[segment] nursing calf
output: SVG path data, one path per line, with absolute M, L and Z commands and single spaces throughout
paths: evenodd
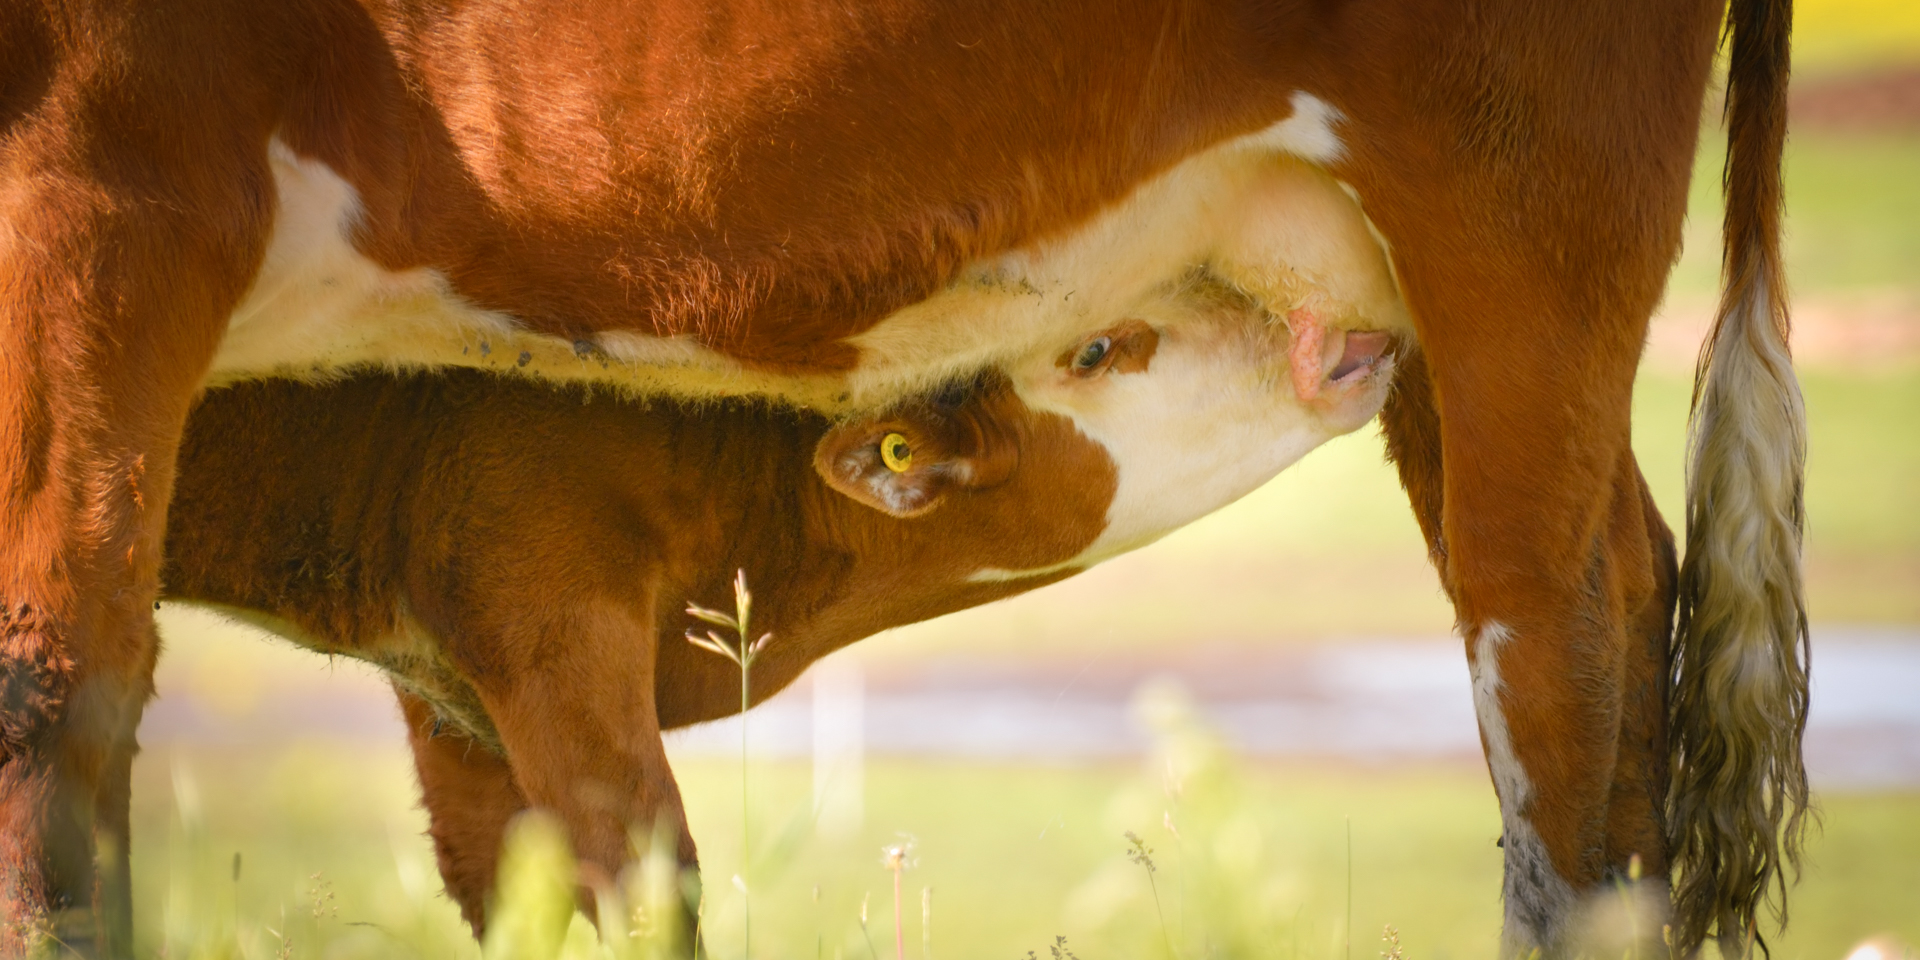
M 446 888 L 477 931 L 483 928 L 501 834 L 509 818 L 529 805 L 552 809 L 566 823 L 583 864 L 612 876 L 626 859 L 630 823 L 681 823 L 680 857 L 695 857 L 659 733 L 736 711 L 734 667 L 681 641 L 688 603 L 725 608 L 736 569 L 754 585 L 756 621 L 776 634 L 752 670 L 753 700 L 778 692 L 820 656 L 873 633 L 1025 591 L 1147 542 L 1242 495 L 1323 440 L 1363 424 L 1383 403 L 1392 365 L 1388 333 L 1331 335 L 1305 314 L 1286 325 L 1201 282 L 1167 294 L 1190 307 L 1179 324 L 1131 319 L 1010 368 L 989 368 L 873 414 L 841 420 L 759 402 L 639 403 L 473 372 L 355 380 L 324 386 L 262 381 L 210 393 L 189 421 L 168 537 L 164 594 L 253 620 L 312 649 L 376 663 L 391 676 L 406 718 Z M 1179 426 L 1193 436 L 1170 455 L 1139 457 L 1135 446 Z

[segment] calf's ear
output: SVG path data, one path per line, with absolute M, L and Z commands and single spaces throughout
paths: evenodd
M 932 511 L 952 489 L 991 486 L 1007 479 L 1017 456 L 1017 440 L 995 420 L 977 409 L 952 413 L 922 408 L 851 421 L 832 428 L 817 444 L 814 462 L 817 473 L 834 490 L 858 502 L 902 519 Z

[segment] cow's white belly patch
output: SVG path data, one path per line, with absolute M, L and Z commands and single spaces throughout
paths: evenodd
M 276 138 L 268 148 L 279 204 L 268 248 L 252 289 L 233 314 L 212 368 L 214 382 L 263 375 L 305 375 L 362 363 L 404 363 L 423 354 L 438 355 L 505 343 L 515 327 L 510 318 L 471 308 L 452 296 L 443 277 L 433 270 L 387 271 L 354 249 L 348 238 L 360 206 L 354 188 L 321 162 L 299 157 Z
M 973 264 L 950 286 L 850 339 L 860 358 L 849 374 L 799 377 L 755 371 L 691 342 L 612 330 L 580 344 L 529 332 L 513 319 L 463 302 L 435 270 L 388 271 L 358 252 L 350 240 L 360 205 L 352 186 L 323 164 L 273 142 L 271 159 L 281 207 L 263 266 L 252 290 L 234 314 L 210 378 L 213 383 L 263 376 L 320 377 L 350 367 L 465 366 L 515 371 L 550 379 L 604 382 L 637 392 L 690 397 L 760 394 L 830 411 L 875 407 L 994 367 L 1005 371 L 1029 406 L 1068 417 L 1113 458 L 1119 480 L 1105 530 L 1085 554 L 1059 567 L 1080 567 L 1144 544 L 1250 491 L 1317 445 L 1366 421 L 1384 400 L 1390 363 L 1331 397 L 1301 399 L 1287 384 L 1288 316 L 1310 310 L 1328 329 L 1384 331 L 1411 338 L 1412 327 L 1384 247 L 1352 191 L 1324 169 L 1341 157 L 1336 110 L 1306 93 L 1295 94 L 1293 115 L 1270 128 L 1192 155 L 1064 235 Z M 1158 329 L 1162 346 L 1147 374 L 1114 376 L 1099 391 L 1062 377 L 1055 362 L 1062 352 L 1100 330 L 1134 319 Z M 1223 317 L 1218 300 L 1195 295 L 1196 286 L 1224 289 L 1236 305 Z M 1050 571 L 979 571 L 984 580 Z
M 1356 249 L 1353 227 L 1368 230 L 1356 204 L 1293 184 L 1276 192 L 1263 171 L 1291 156 L 1326 165 L 1341 156 L 1333 108 L 1306 93 L 1294 95 L 1295 114 L 1266 130 L 1202 151 L 1145 184 L 1092 221 L 1056 240 L 977 263 L 944 292 L 896 313 L 854 339 L 861 359 L 851 376 L 800 377 L 759 372 L 684 339 L 663 339 L 626 331 L 603 332 L 586 344 L 530 333 L 509 316 L 477 308 L 455 294 L 444 276 L 434 269 L 387 270 L 358 251 L 350 240 L 361 205 L 355 188 L 322 162 L 298 155 L 276 138 L 269 154 L 280 206 L 264 261 L 253 287 L 233 314 L 208 378 L 214 383 L 269 376 L 313 377 L 356 366 L 459 366 L 512 369 L 560 380 L 594 380 L 669 395 L 714 396 L 757 392 L 819 407 L 868 406 L 995 363 L 1016 359 L 1133 308 L 1196 265 L 1211 262 L 1251 291 L 1281 302 L 1310 284 L 1379 327 L 1410 328 L 1374 242 Z
M 780 395 L 802 404 L 830 405 L 844 393 L 844 376 L 796 377 L 763 374 L 685 339 L 603 334 L 590 340 L 572 341 L 531 332 L 507 315 L 477 308 L 456 295 L 444 275 L 434 269 L 388 270 L 357 251 L 350 239 L 361 208 L 356 190 L 323 162 L 298 156 L 276 137 L 268 147 L 279 207 L 263 263 L 250 291 L 232 315 L 207 379 L 210 385 L 264 377 L 324 378 L 355 367 L 469 367 L 517 372 L 555 380 L 604 382 L 638 392 L 686 396 Z

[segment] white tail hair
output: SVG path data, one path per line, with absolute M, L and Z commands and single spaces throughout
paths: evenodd
M 1673 777 L 1668 806 L 1668 826 L 1676 869 L 1674 947 L 1679 957 L 1691 956 L 1708 937 L 1717 939 L 1726 957 L 1743 957 L 1752 944 L 1766 949 L 1757 926 L 1758 907 L 1777 888 L 1776 919 L 1785 925 L 1787 867 L 1797 871 L 1809 795 L 1801 748 L 1808 707 L 1808 634 L 1801 566 L 1806 417 L 1788 350 L 1789 323 L 1779 244 L 1790 0 L 1733 0 L 1727 17 L 1732 49 L 1728 87 L 1724 296 L 1696 372 L 1686 495 L 1687 532 L 1674 645 L 1671 714 Z

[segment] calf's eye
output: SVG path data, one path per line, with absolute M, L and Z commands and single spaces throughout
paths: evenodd
M 883 463 L 893 473 L 904 473 L 911 467 L 912 453 L 910 445 L 904 435 L 897 433 L 888 433 L 881 442 L 880 450 Z
M 1106 357 L 1111 348 L 1111 337 L 1102 336 L 1085 343 L 1074 358 L 1071 366 L 1077 372 L 1085 372 L 1093 369 Z

